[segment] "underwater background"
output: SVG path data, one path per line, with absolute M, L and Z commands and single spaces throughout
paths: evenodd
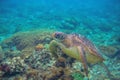
M 120 0 L 0 0 L 0 80 L 87 80 L 87 77 L 83 75 L 85 70 L 82 70 L 82 66 L 81 62 L 77 61 L 70 57 L 65 55 L 65 57 L 58 54 L 64 54 L 55 48 L 53 52 L 56 50 L 56 54 L 60 56 L 57 58 L 55 58 L 50 51 L 50 46 L 51 41 L 55 39 L 51 36 L 55 31 L 63 32 L 67 34 L 80 34 L 90 40 L 97 47 L 101 54 L 105 59 L 104 63 L 110 71 L 113 77 L 111 79 L 107 74 L 105 68 L 98 64 L 93 65 L 89 67 L 89 80 L 120 80 L 120 25 Z

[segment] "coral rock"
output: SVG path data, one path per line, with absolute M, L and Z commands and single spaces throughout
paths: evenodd
M 35 50 L 38 51 L 44 48 L 43 44 L 37 44 L 39 45 L 35 46 Z

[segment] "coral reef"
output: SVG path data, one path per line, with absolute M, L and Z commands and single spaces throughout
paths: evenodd
M 27 68 L 28 69 L 30 68 L 24 63 L 24 59 L 23 61 L 20 57 L 15 57 L 11 59 L 9 59 L 7 60 L 2 62 L 0 66 L 1 67 L 1 71 L 2 71 L 5 73 L 1 76 L 6 76 L 15 75 L 19 73 L 19 74 L 25 72 L 26 72 Z
M 82 64 L 78 61 L 77 62 L 74 58 L 70 57 L 63 52 L 60 48 L 60 46 L 56 44 L 57 43 L 51 45 L 50 41 L 51 42 L 54 38 L 51 35 L 52 32 L 40 31 L 31 32 L 20 32 L 2 42 L 1 44 L 0 51 L 1 59 L 0 57 L 1 62 L 0 65 L 0 78 L 4 80 L 47 80 L 82 80 L 87 78 L 84 76 L 84 72 Z M 104 58 L 107 59 L 104 63 L 105 63 L 111 72 L 111 74 L 115 77 L 114 80 L 117 79 L 119 80 L 119 74 L 120 74 L 118 70 L 120 69 L 119 65 L 119 59 L 115 57 L 112 60 L 111 57 L 115 54 L 113 53 L 119 50 L 119 46 L 108 46 L 110 45 L 105 46 L 100 45 L 98 46 L 101 52 L 108 56 L 110 57 L 108 58 L 109 57 Z M 89 78 L 91 80 L 99 80 L 109 79 L 105 70 L 102 66 L 96 64 L 95 66 L 90 67 Z M 65 36 L 61 36 L 60 39 L 63 39 L 64 37 Z M 52 51 L 52 55 L 51 53 Z
M 36 46 L 39 44 L 44 44 L 42 45 L 47 44 L 51 41 L 52 38 L 50 36 L 52 35 L 50 35 L 52 31 L 47 30 L 49 31 L 39 30 L 38 31 L 28 32 L 21 32 L 17 33 L 11 37 L 5 40 L 1 43 L 1 46 L 4 51 L 7 50 L 6 54 L 7 52 L 8 54 L 8 51 L 14 50 L 12 52 L 16 50 L 18 51 L 22 51 L 24 53 L 28 53 L 26 52 L 30 53 L 31 52 L 35 49 L 35 45 Z M 47 36 L 42 36 L 45 35 Z
M 46 31 L 48 32 L 41 30 L 43 31 L 37 30 L 39 31 L 33 31 L 32 33 L 30 32 L 23 32 L 17 33 L 11 37 L 7 39 L 1 43 L 0 52 L 1 56 L 0 56 L 1 61 L 0 66 L 1 75 L 0 76 L 5 77 L 6 74 L 8 76 L 13 75 L 26 73 L 27 75 L 25 76 L 32 74 L 36 73 L 35 72 L 34 68 L 39 69 L 40 67 L 40 69 L 44 68 L 44 70 L 47 66 L 48 65 L 44 65 L 50 62 L 51 56 L 50 58 L 50 54 L 47 48 L 47 44 L 51 41 L 52 37 L 51 39 L 51 32 L 53 31 Z M 44 45 L 46 45 L 45 49 L 44 46 Z M 3 61 L 4 56 L 5 58 Z M 33 63 L 34 60 L 34 65 Z M 49 67 L 50 65 L 48 64 Z M 45 35 L 47 36 L 44 36 Z
M 63 55 L 59 57 L 54 64 L 54 65 L 49 68 L 48 67 L 48 71 L 44 73 L 43 78 L 43 79 L 48 80 L 75 80 L 75 77 L 72 75 L 78 71 L 71 68 L 73 67 L 68 65 L 72 65 L 73 62 L 69 64 L 67 64 L 67 59 L 65 57 L 67 56 Z M 78 77 L 82 79 L 83 77 L 82 78 L 83 74 L 79 72 L 79 73 L 77 74 L 82 76 Z
M 50 52 L 48 50 L 44 49 L 40 50 L 42 51 L 34 51 L 29 57 L 25 59 L 26 65 L 27 63 L 30 67 L 31 65 L 31 68 L 36 69 L 40 69 L 44 70 L 53 64 L 49 64 L 51 63 L 49 62 L 53 63 L 52 62 L 51 58 L 52 60 Z
M 30 47 L 31 41 L 30 39 L 30 44 L 26 44 L 30 46 L 29 47 L 28 46 L 21 50 L 18 49 L 20 48 L 12 48 L 18 45 L 19 44 L 15 45 L 12 40 L 13 40 L 17 37 L 12 37 L 12 39 L 10 38 L 1 44 L 1 52 L 3 48 L 3 50 L 6 57 L 6 59 L 5 60 L 1 62 L 0 67 L 0 75 L 2 79 L 7 79 L 8 76 L 10 78 L 8 79 L 18 80 L 27 79 L 27 80 L 31 79 L 36 80 L 34 79 L 45 80 L 59 80 L 57 79 L 66 80 L 73 80 L 72 73 L 76 71 L 74 70 L 72 70 L 72 63 L 74 63 L 74 59 L 68 57 L 67 55 L 63 54 L 57 58 L 55 60 L 54 58 L 51 54 L 49 50 L 49 46 L 48 41 L 50 40 L 47 40 L 41 44 L 42 43 L 39 43 L 34 46 L 31 46 Z M 22 41 L 22 39 L 18 38 Z M 52 38 L 53 37 L 49 38 L 52 39 Z M 19 39 L 18 42 L 20 42 Z M 25 77 L 20 77 L 23 76 Z M 7 46 L 4 46 L 5 45 Z M 16 54 L 18 55 L 15 55 Z

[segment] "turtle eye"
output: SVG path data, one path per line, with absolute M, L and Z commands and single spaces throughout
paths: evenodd
M 60 32 L 56 32 L 54 35 L 55 38 L 61 40 L 63 40 L 65 38 L 65 34 Z
M 57 39 L 62 40 L 64 39 L 64 35 L 60 34 L 57 34 L 56 37 Z

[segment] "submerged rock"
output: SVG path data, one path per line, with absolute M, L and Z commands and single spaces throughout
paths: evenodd
M 101 52 L 107 56 L 111 58 L 117 57 L 119 50 L 118 50 L 119 49 L 119 46 L 117 47 L 117 46 L 99 46 Z M 118 51 L 118 52 L 117 51 Z
M 43 44 L 43 45 L 47 43 L 47 44 L 52 40 L 51 36 L 51 32 L 53 32 L 48 30 L 49 31 L 39 30 L 38 31 L 24 32 L 20 32 L 15 34 L 11 37 L 5 40 L 1 43 L 1 46 L 3 49 L 7 54 L 6 55 L 10 53 L 14 53 L 16 50 L 16 52 L 19 51 L 22 53 L 32 53 L 34 50 L 36 45 L 37 46 L 39 44 Z

